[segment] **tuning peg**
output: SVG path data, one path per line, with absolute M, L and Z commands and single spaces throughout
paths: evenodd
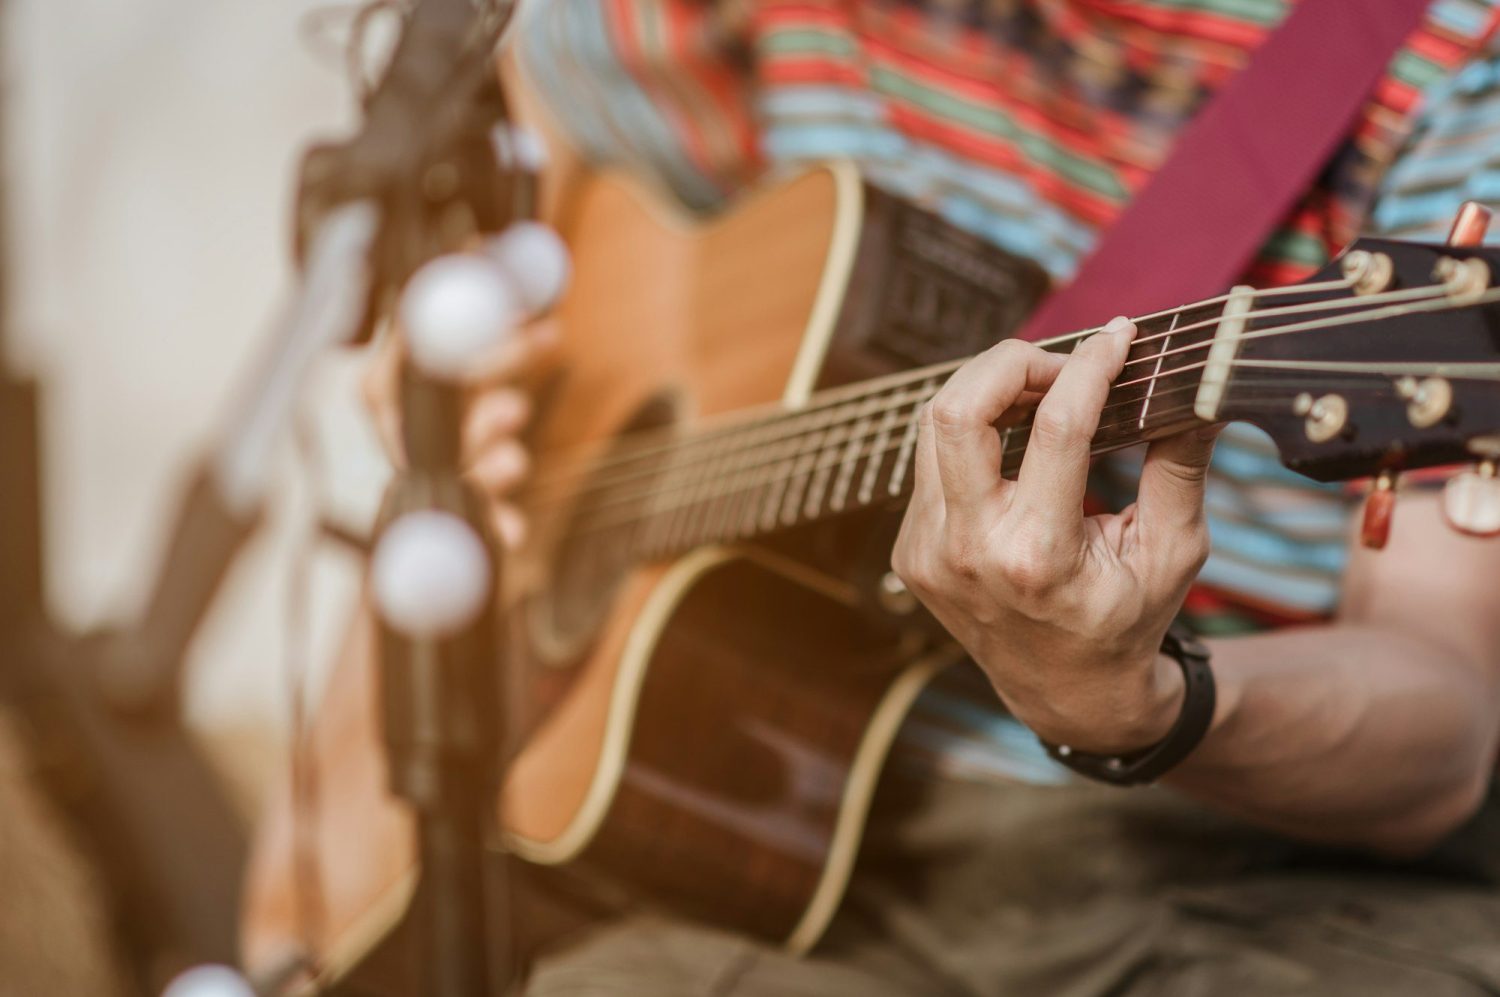
M 1364 547 L 1376 550 L 1383 549 L 1388 542 L 1396 499 L 1396 474 L 1391 471 L 1383 471 L 1376 478 L 1366 499 L 1360 533 L 1361 542 Z
M 1443 493 L 1442 506 L 1444 517 L 1451 527 L 1464 534 L 1479 537 L 1492 537 L 1500 534 L 1500 478 L 1497 478 L 1495 460 L 1486 460 L 1475 467 L 1457 474 L 1447 482 Z
M 1456 215 L 1446 243 L 1451 246 L 1480 246 L 1486 237 L 1492 214 L 1489 208 L 1477 201 L 1465 201 Z

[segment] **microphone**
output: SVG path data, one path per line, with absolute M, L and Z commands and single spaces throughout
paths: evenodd
M 174 977 L 163 991 L 161 997 L 254 997 L 255 991 L 244 977 L 228 966 L 216 964 L 203 964 L 187 969 Z

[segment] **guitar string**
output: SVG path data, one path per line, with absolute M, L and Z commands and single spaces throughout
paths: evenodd
M 895 388 L 952 372 L 972 358 L 965 357 L 825 390 L 814 395 L 808 405 L 790 411 L 774 404 L 728 413 L 700 422 L 690 440 L 675 436 L 676 427 L 647 430 L 633 435 L 641 444 L 649 444 L 652 437 L 664 439 L 657 444 L 579 460 L 592 474 L 612 464 L 636 460 L 655 452 L 698 442 L 711 442 L 711 435 L 741 431 L 753 425 L 758 412 L 767 423 L 782 418 L 793 419 Z M 1285 313 L 1285 307 L 1297 309 L 1359 307 L 1366 303 L 1388 300 L 1384 294 L 1354 299 L 1337 299 L 1248 312 L 1242 317 L 1246 320 Z M 1344 279 L 1255 291 L 1250 297 L 1257 299 L 1348 288 L 1353 281 Z M 1132 319 L 1138 324 L 1163 317 L 1176 316 L 1224 302 L 1233 297 L 1232 293 Z M 1132 347 L 1215 325 L 1221 318 L 1215 318 L 1135 339 Z M 1103 330 L 1103 325 L 1035 343 L 1045 349 L 1080 340 Z M 539 470 L 538 485 L 550 477 L 568 473 L 568 455 L 562 453 L 549 462 L 555 466 Z M 1441 285 L 1430 285 L 1425 288 L 1385 293 L 1399 295 L 1426 292 Z M 1156 359 L 1154 354 L 1133 362 L 1144 362 Z M 715 428 L 712 422 L 729 423 Z
M 759 478 L 746 485 L 739 484 L 740 475 L 719 483 L 714 491 L 690 495 L 688 499 L 665 506 L 655 505 L 650 513 L 654 517 L 720 498 L 812 475 L 818 472 L 845 465 L 857 465 L 859 461 L 903 448 L 901 443 L 844 453 L 835 460 L 837 453 L 878 438 L 880 433 L 867 432 L 862 435 L 847 437 L 829 445 L 819 462 L 809 466 L 793 469 L 772 478 Z M 1383 372 L 1355 371 L 1366 375 L 1365 379 L 1321 380 L 1317 386 L 1325 390 L 1335 388 L 1349 391 L 1388 390 L 1387 373 L 1412 373 L 1411 367 Z M 1012 441 L 1015 433 L 1029 434 L 1032 426 L 1023 422 L 1002 432 L 1002 462 L 1014 455 L 1023 455 L 1028 441 Z M 1487 365 L 1482 373 L 1457 370 L 1451 364 L 1445 366 L 1453 379 L 1500 380 L 1500 365 Z M 1256 382 L 1261 386 L 1271 385 L 1304 388 L 1310 386 L 1305 379 L 1262 378 Z M 1101 424 L 1096 435 L 1135 425 L 1139 420 L 1133 419 Z M 1198 388 L 1198 383 L 1194 382 L 1162 390 L 1152 397 L 1159 398 Z M 1163 410 L 1158 414 L 1168 416 L 1192 410 L 1193 405 L 1185 405 Z M 1330 364 L 1298 369 L 1345 372 L 1340 365 Z M 648 490 L 622 497 L 618 504 L 652 495 Z M 629 518 L 601 521 L 605 526 L 628 522 Z M 1283 400 L 1255 404 L 1286 405 Z M 1141 440 L 1125 440 L 1122 445 L 1131 445 Z M 769 463 L 779 465 L 788 463 L 783 459 Z M 665 491 L 683 490 L 682 485 Z
M 889 408 L 905 408 L 911 396 L 882 400 L 882 404 L 871 406 L 871 400 L 880 399 L 880 392 L 873 392 L 842 404 L 789 413 L 792 421 L 779 427 L 784 432 L 770 437 L 753 432 L 754 425 L 736 428 L 745 435 L 734 446 L 709 449 L 710 445 L 721 440 L 699 434 L 682 441 L 676 452 L 686 456 L 672 462 L 667 469 L 676 475 L 714 463 L 722 464 L 728 457 L 785 440 L 793 440 L 841 424 L 881 415 Z M 1258 315 L 1279 317 L 1335 308 L 1362 308 L 1350 314 L 1356 321 L 1395 306 L 1391 302 L 1433 302 L 1447 297 L 1440 284 L 1367 298 L 1308 303 L 1247 313 L 1246 318 Z M 615 488 L 622 481 L 659 476 L 664 470 L 660 462 L 618 472 L 611 476 L 595 472 L 587 487 L 575 495 Z M 1163 349 L 1126 362 L 1123 368 L 1212 347 L 1212 340 Z M 1305 323 L 1288 323 L 1240 335 L 1240 339 L 1257 338 L 1265 334 L 1328 327 Z M 1151 339 L 1164 339 L 1219 323 L 1218 319 L 1190 324 L 1167 333 L 1132 342 L 1132 348 Z M 565 487 L 567 482 L 553 480 L 526 489 L 522 499 L 534 500 L 549 488 L 555 491 Z M 1169 373 L 1197 368 L 1185 366 L 1112 385 L 1111 391 L 1147 382 Z M 1347 324 L 1337 320 L 1351 316 L 1339 316 L 1330 324 Z M 1118 404 L 1133 404 L 1137 399 L 1128 399 Z M 954 370 L 965 361 L 955 361 Z M 931 381 L 936 375 L 928 375 L 924 380 Z M 770 420 L 759 428 L 774 425 Z
M 726 436 L 752 436 L 729 450 L 765 445 L 781 438 L 798 436 L 822 428 L 824 419 L 836 422 L 863 414 L 863 408 L 883 392 L 868 390 L 840 403 L 820 404 L 780 413 L 774 418 L 762 420 L 746 419 L 725 432 L 705 434 L 700 432 L 651 450 L 658 452 L 674 450 L 680 454 L 702 451 L 702 456 L 673 462 L 678 468 L 708 460 L 722 460 L 726 449 L 713 444 L 723 443 Z M 1354 308 L 1372 309 L 1378 304 L 1439 298 L 1445 294 L 1440 285 L 1430 286 L 1359 299 L 1340 299 L 1267 309 L 1246 313 L 1245 318 L 1278 317 L 1315 311 Z M 614 481 L 600 473 L 612 464 L 629 463 L 638 465 L 646 455 L 634 452 L 612 462 L 607 457 L 581 470 L 595 479 L 592 488 L 608 487 Z M 1222 319 L 1217 317 L 1132 341 L 1132 347 L 1217 325 Z M 1124 367 L 1159 361 L 1164 357 L 1196 348 L 1208 349 L 1210 344 L 1196 343 L 1174 351 L 1165 349 L 1126 361 Z M 528 492 L 539 492 L 548 487 L 566 488 L 571 482 L 544 474 L 543 479 L 529 488 Z M 626 471 L 616 477 L 635 477 L 655 474 L 660 468 L 652 464 Z M 783 431 L 778 436 L 767 439 L 754 431 L 778 424 Z M 921 377 L 903 379 L 904 384 L 930 379 L 940 374 L 926 374 Z M 944 365 L 950 374 L 967 360 L 957 360 Z M 868 413 L 874 415 L 884 411 L 878 406 Z M 568 476 L 576 480 L 580 473 Z
M 727 493 L 733 495 L 753 489 L 759 489 L 763 492 L 776 484 L 805 477 L 801 492 L 796 493 L 795 502 L 786 505 L 790 510 L 802 501 L 806 487 L 813 487 L 814 476 L 851 458 L 846 455 L 843 460 L 829 460 L 835 450 L 848 450 L 853 439 L 845 438 L 824 445 L 819 449 L 827 451 L 825 458 L 820 463 L 815 455 L 811 466 L 798 462 L 809 453 L 816 454 L 816 450 L 809 450 L 802 454 L 793 454 L 762 462 L 762 466 L 773 465 L 784 469 L 777 476 L 768 480 L 764 478 L 757 483 L 752 483 L 744 489 L 736 488 Z M 619 496 L 606 504 L 618 505 L 638 499 L 645 499 L 651 503 L 651 510 L 645 517 L 656 519 L 678 513 L 684 508 L 700 507 L 718 496 L 713 492 L 703 493 L 699 481 L 668 481 L 664 486 L 657 489 L 647 489 L 639 490 L 631 495 Z M 1393 364 L 1381 372 L 1367 368 L 1363 371 L 1377 379 L 1377 384 L 1370 387 L 1386 387 L 1385 383 L 1380 385 L 1378 381 L 1385 381 L 1386 376 L 1410 372 L 1414 367 Z M 1453 370 L 1451 365 L 1451 371 L 1455 378 L 1486 378 L 1493 378 L 1494 373 L 1473 373 L 1466 370 Z M 681 499 L 663 507 L 656 499 L 663 495 L 669 495 L 673 492 L 685 492 Z M 1123 420 L 1116 423 L 1101 424 L 1100 433 L 1126 426 L 1138 420 Z M 601 504 L 597 501 L 585 505 L 576 512 L 581 516 L 597 511 Z M 1173 373 L 1180 373 L 1206 366 L 1205 362 L 1193 366 L 1179 367 L 1165 376 L 1169 376 Z M 1007 456 L 1025 448 L 1025 441 L 1017 447 L 1008 448 L 1002 452 L 1002 463 Z M 1336 372 L 1348 372 L 1336 361 L 1332 361 L 1325 366 Z M 1011 436 L 1018 430 L 1029 434 L 1029 428 L 1028 424 L 1023 423 L 1011 428 Z M 900 450 L 908 444 L 904 441 L 886 448 L 881 452 L 886 454 L 890 450 Z M 781 496 L 777 493 L 774 497 L 766 496 L 767 504 L 778 504 L 781 500 Z M 816 497 L 816 505 L 822 504 L 822 490 L 827 486 L 824 480 Z M 1181 408 L 1164 412 L 1158 411 L 1158 418 L 1185 410 Z M 736 474 L 735 481 L 744 476 L 752 468 L 741 468 Z M 908 424 L 911 417 L 915 419 L 915 405 L 912 412 L 906 416 Z M 1175 390 L 1184 390 L 1184 387 L 1196 387 L 1196 385 L 1179 385 Z M 1137 399 L 1129 399 L 1122 402 L 1133 406 Z M 1281 330 L 1264 330 L 1259 334 L 1274 333 Z M 1415 369 L 1423 373 L 1427 367 L 1420 366 Z M 792 513 L 793 522 L 802 517 Z M 1311 387 L 1302 381 L 1297 387 Z M 605 519 L 606 525 L 619 525 Z M 856 463 L 861 457 L 856 456 L 851 459 Z M 786 519 L 784 514 L 779 519 Z M 1267 382 L 1264 377 L 1261 382 Z M 628 522 L 627 516 L 623 522 Z
M 887 412 L 910 408 L 894 426 L 866 424 L 865 419 L 842 422 L 837 428 L 852 429 L 849 433 L 837 436 L 832 428 L 817 445 L 794 449 L 783 449 L 764 455 L 757 461 L 731 469 L 728 473 L 737 481 L 753 471 L 765 468 L 780 467 L 811 455 L 833 453 L 859 442 L 885 435 L 900 435 L 918 415 L 917 410 L 929 395 L 919 390 L 906 395 L 904 404 L 890 407 Z M 703 483 L 701 478 L 668 482 L 652 482 L 661 486 L 654 489 L 650 484 L 631 492 L 620 492 L 617 487 L 604 499 L 588 503 L 579 511 L 589 511 L 680 491 L 690 491 Z M 1136 397 L 1107 405 L 1100 411 L 1107 411 L 1127 404 L 1136 406 L 1142 400 Z M 1156 392 L 1156 397 L 1197 386 L 1196 383 Z M 1006 428 L 1013 433 L 1028 427 L 1028 423 L 1022 422 Z M 823 469 L 824 465 L 816 464 L 809 469 L 814 471 Z M 697 495 L 694 502 L 704 497 Z M 1171 374 L 1162 374 L 1163 380 Z M 844 461 L 835 461 L 832 467 Z M 803 473 L 797 470 L 791 476 Z M 760 479 L 756 485 L 768 479 Z
M 771 509 L 752 505 L 748 511 L 761 513 L 754 517 L 754 523 L 749 529 L 736 528 L 726 536 L 720 531 L 715 531 L 703 539 L 697 539 L 691 526 L 685 531 L 686 535 L 665 545 L 669 549 L 685 544 L 690 545 L 714 538 L 739 539 L 774 530 L 779 527 L 793 525 L 805 518 L 799 514 L 788 520 L 783 513 L 775 513 L 775 508 L 785 506 L 783 501 L 769 503 Z M 661 519 L 661 514 L 654 512 L 650 514 L 621 516 L 609 521 L 590 521 L 579 526 L 573 535 L 580 535 L 644 523 Z M 901 449 L 903 444 L 895 443 L 860 451 L 859 460 L 871 460 Z M 1091 457 L 1126 448 L 1138 441 L 1123 440 L 1091 450 Z M 808 475 L 808 468 L 776 479 L 772 483 L 781 483 Z M 1166 415 L 1184 414 L 1192 411 L 1192 404 L 1187 404 L 1167 410 Z M 1024 452 L 1024 448 L 1013 448 L 1002 453 L 1002 470 L 1006 458 Z M 672 507 L 671 513 L 695 507 L 695 502 Z M 1266 401 L 1249 403 L 1258 406 L 1280 406 L 1279 402 Z M 725 494 L 737 495 L 748 494 L 742 490 Z M 896 494 L 906 490 L 907 486 L 904 482 Z M 892 498 L 894 493 L 886 491 L 883 497 Z M 858 506 L 867 507 L 874 503 L 862 502 Z M 739 521 L 743 523 L 747 517 L 742 514 Z M 768 517 L 773 521 L 768 525 L 764 522 Z M 669 524 L 668 529 L 676 528 Z
M 616 527 L 649 518 L 658 518 L 728 496 L 738 496 L 842 466 L 853 465 L 902 449 L 905 442 L 879 444 L 879 433 L 868 433 L 840 441 L 841 446 L 827 450 L 814 465 L 789 470 L 774 477 L 757 479 L 746 485 L 738 484 L 738 476 L 728 481 L 719 481 L 717 489 L 663 505 L 654 502 L 649 514 L 636 512 L 611 518 L 587 520 L 581 529 L 585 531 Z M 1016 433 L 1030 434 L 1030 424 L 1017 424 L 1007 434 L 1002 430 L 1001 466 L 1012 456 L 1023 456 L 1029 441 L 1011 439 Z M 1322 382 L 1323 387 L 1337 386 L 1350 391 L 1385 388 L 1384 382 L 1375 380 L 1362 381 Z M 604 505 L 627 505 L 634 500 L 653 497 L 654 492 L 642 491 Z M 1133 419 L 1100 426 L 1096 435 L 1137 424 Z M 1191 411 L 1193 406 L 1189 403 L 1162 410 L 1159 415 L 1167 417 Z M 1192 383 L 1164 390 L 1155 396 L 1159 398 L 1197 388 L 1198 384 Z M 861 448 L 833 459 L 837 453 L 857 442 Z M 1122 447 L 1145 441 L 1127 439 L 1118 443 Z M 1286 381 L 1289 386 L 1305 386 L 1307 381 Z M 1285 405 L 1280 401 L 1268 401 L 1263 404 Z M 597 513 L 601 507 L 595 505 L 588 512 Z M 1170 436 L 1171 429 L 1162 434 Z M 785 460 L 772 463 L 785 464 Z
M 837 460 L 832 459 L 837 451 L 848 447 L 854 440 L 840 440 L 842 446 L 828 449 L 822 460 L 811 465 L 788 470 L 772 478 L 762 478 L 746 486 L 728 485 L 706 495 L 697 494 L 665 506 L 655 505 L 649 514 L 635 514 L 584 522 L 581 533 L 622 526 L 649 519 L 658 519 L 723 497 L 744 495 L 790 481 L 806 478 L 810 482 L 814 474 L 847 463 L 856 465 L 901 449 L 908 444 L 902 442 L 864 447 L 865 442 L 879 437 L 871 433 L 858 438 L 861 448 L 851 456 L 847 454 Z M 1338 387 L 1348 391 L 1389 390 L 1388 375 L 1412 373 L 1414 368 L 1395 366 L 1382 372 L 1356 371 L 1367 378 L 1358 382 L 1351 379 L 1318 382 L 1321 388 Z M 1480 372 L 1460 370 L 1449 364 L 1447 376 L 1456 379 L 1500 381 L 1500 365 L 1480 365 Z M 1030 440 L 1012 440 L 1008 434 L 1002 443 L 1001 468 L 1012 456 L 1023 456 Z M 1307 380 L 1261 379 L 1257 383 L 1296 387 L 1309 387 Z M 1127 439 L 1112 442 L 1092 451 L 1095 455 L 1144 441 Z M 1133 425 L 1136 419 L 1101 424 L 1095 436 Z M 1162 410 L 1158 415 L 1166 417 L 1192 412 L 1194 405 L 1190 403 Z M 1338 363 L 1311 365 L 1298 370 L 1327 370 L 1331 372 L 1347 372 Z M 1257 400 L 1240 405 L 1285 407 L 1285 400 Z M 1199 387 L 1196 382 L 1161 391 L 1156 398 Z M 1029 434 L 1031 426 L 1019 423 L 1010 431 Z M 650 492 L 642 492 L 631 498 L 648 497 Z
M 1386 364 L 1382 367 L 1372 364 L 1352 367 L 1340 361 L 1327 361 L 1323 363 L 1309 361 L 1302 366 L 1295 368 L 1304 372 L 1318 372 L 1325 370 L 1337 373 L 1364 373 L 1376 382 L 1370 388 L 1384 388 L 1389 387 L 1384 382 L 1392 376 L 1431 372 L 1434 364 L 1404 364 L 1398 363 Z M 1449 377 L 1457 379 L 1500 379 L 1500 364 L 1470 364 L 1466 367 L 1462 364 L 1442 364 L 1442 368 Z M 761 480 L 758 487 L 763 490 L 771 484 L 779 483 L 783 480 L 806 477 L 811 481 L 811 475 L 842 462 L 826 463 L 820 466 L 814 458 L 813 466 L 794 466 L 779 477 L 768 481 Z M 701 504 L 715 495 L 704 496 L 700 495 L 688 495 L 685 501 L 677 502 L 669 507 L 652 510 L 651 516 L 656 517 L 675 512 L 678 508 Z M 1290 331 L 1310 331 L 1314 328 L 1326 328 L 1332 322 L 1304 322 L 1301 327 L 1294 330 L 1262 330 L 1252 336 L 1266 336 L 1266 334 L 1286 334 Z M 821 448 L 830 456 L 841 447 L 846 451 L 850 444 L 850 439 L 845 438 Z M 1127 426 L 1140 420 L 1122 420 L 1115 423 L 1102 424 L 1097 432 L 1101 433 Z M 1500 291 L 1491 291 L 1472 303 L 1477 304 L 1500 299 Z M 1207 361 L 1193 366 L 1177 367 L 1164 376 L 1171 376 L 1175 373 L 1182 373 L 1205 366 Z M 1017 447 L 1008 447 L 1002 450 L 1002 460 L 1014 453 L 1025 450 L 1025 441 Z M 694 483 L 670 483 L 669 487 L 660 490 L 661 493 L 684 489 Z M 1174 414 L 1194 407 L 1190 405 L 1157 413 L 1159 417 Z M 1233 366 L 1255 366 L 1260 361 L 1233 361 Z M 1434 307 L 1413 307 L 1400 313 L 1408 313 L 1418 310 L 1429 313 Z M 1333 324 L 1349 324 L 1349 321 L 1355 321 L 1356 316 L 1344 316 L 1343 320 L 1338 318 Z M 627 498 L 653 498 L 650 492 L 644 492 Z M 1020 424 L 1011 428 L 1011 432 L 1021 429 L 1028 433 L 1030 427 Z M 1183 390 L 1197 385 L 1180 385 L 1165 392 Z M 886 454 L 890 450 L 900 450 L 904 443 L 885 448 Z M 776 465 L 784 465 L 788 459 L 770 461 Z M 1122 403 L 1133 405 L 1140 399 L 1129 399 Z M 1314 387 L 1305 382 L 1295 382 L 1300 387 Z M 865 457 L 861 449 L 861 456 L 855 457 L 855 462 Z M 1263 378 L 1259 380 L 1265 385 L 1268 379 Z M 1450 307 L 1463 307 L 1462 303 Z M 906 418 L 916 417 L 914 412 Z M 1273 402 L 1280 406 L 1285 402 Z M 740 489 L 734 489 L 732 493 L 738 493 Z M 868 434 L 865 439 L 871 438 Z

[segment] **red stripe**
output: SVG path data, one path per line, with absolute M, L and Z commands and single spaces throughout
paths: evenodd
M 1184 602 L 1184 610 L 1190 615 L 1209 616 L 1230 614 L 1245 617 L 1262 627 L 1275 627 L 1316 621 L 1327 618 L 1326 613 L 1298 609 L 1235 593 L 1201 583 L 1195 583 Z
M 744 83 L 723 60 L 703 58 L 696 43 L 705 37 L 709 13 L 706 9 L 692 4 L 673 3 L 668 6 L 670 20 L 679 40 L 676 47 L 682 55 L 684 64 L 729 126 L 741 157 L 749 164 L 756 163 L 760 156 L 754 125 L 748 113 L 748 100 Z
M 1014 173 L 1019 178 L 1025 179 L 1040 194 L 1057 205 L 1091 223 L 1098 224 L 1113 220 L 1123 205 L 1070 183 L 1059 175 L 1045 171 L 1008 143 L 928 115 L 908 104 L 893 102 L 888 111 L 893 125 L 911 137 L 925 140 L 981 163 Z
M 778 56 L 773 59 L 767 58 L 762 61 L 759 74 L 763 81 L 772 84 L 833 84 L 862 87 L 865 81 L 862 73 L 847 64 L 829 62 L 825 60 Z
M 613 36 L 621 63 L 634 79 L 643 92 L 650 96 L 652 104 L 666 120 L 678 137 L 680 145 L 698 171 L 711 179 L 718 179 L 706 143 L 694 123 L 656 82 L 648 70 L 649 60 L 637 32 L 638 25 L 632 13 L 635 5 L 628 0 L 610 0 L 611 20 L 614 25 Z
M 1137 24 L 1157 32 L 1228 45 L 1243 50 L 1252 50 L 1267 34 L 1267 28 L 1251 22 L 1198 11 L 1179 11 L 1156 7 L 1133 0 L 1079 0 L 1080 5 L 1093 7 L 1104 17 Z M 1118 33 L 1121 26 L 1106 25 L 1094 26 L 1095 35 L 1105 37 Z

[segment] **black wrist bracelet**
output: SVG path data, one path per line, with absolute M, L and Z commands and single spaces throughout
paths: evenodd
M 1176 766 L 1194 750 L 1206 734 L 1212 722 L 1216 700 L 1214 680 L 1207 650 L 1184 625 L 1174 623 L 1164 636 L 1161 651 L 1177 661 L 1182 670 L 1185 684 L 1182 707 L 1176 722 L 1163 739 L 1151 747 L 1128 755 L 1107 756 L 1081 752 L 1064 745 L 1042 744 L 1053 759 L 1087 777 L 1113 785 L 1130 786 L 1152 783 Z

